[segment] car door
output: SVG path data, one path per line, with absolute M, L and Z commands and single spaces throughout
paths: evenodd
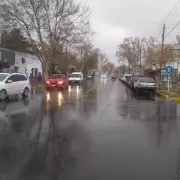
M 5 84 L 6 82 L 6 88 L 8 95 L 10 95 L 17 94 L 17 90 L 19 86 L 18 82 L 18 78 L 17 75 L 12 75 L 6 80 Z M 7 81 L 11 80 L 11 82 L 10 83 Z
M 23 75 L 19 74 L 18 76 L 19 86 L 18 92 L 19 94 L 23 93 L 24 90 L 27 85 L 26 86 L 27 78 Z

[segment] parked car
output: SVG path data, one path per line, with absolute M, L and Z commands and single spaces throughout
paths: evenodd
M 134 75 L 132 75 L 130 80 L 129 83 L 130 87 L 133 88 L 134 88 L 134 82 L 135 84 L 140 76 Z
M 68 77 L 66 75 L 62 74 L 54 74 L 47 80 L 46 85 L 47 90 L 49 90 L 53 88 L 61 89 L 65 89 L 68 88 L 69 82 Z
M 27 97 L 28 96 L 31 89 L 31 84 L 30 86 L 29 80 L 25 74 L 19 73 L 0 73 L 0 100 L 5 100 L 8 96 L 13 95 L 21 94 L 25 97 Z
M 69 84 L 72 84 L 70 85 L 75 84 L 81 85 L 83 82 L 83 74 L 80 72 L 73 72 L 69 78 Z
M 87 74 L 87 78 L 86 76 L 87 80 L 92 80 L 93 79 L 93 75 L 91 74 Z
M 123 81 L 129 84 L 130 79 L 131 81 L 132 74 L 124 74 L 123 79 L 122 77 L 122 81 Z
M 116 74 L 112 74 L 111 76 L 111 80 L 116 80 L 117 79 L 117 75 Z
M 156 90 L 157 86 L 157 85 L 153 78 L 149 77 L 145 77 L 141 76 L 143 77 L 138 77 L 137 81 L 134 83 L 134 88 L 136 95 L 140 95 L 141 93 L 146 92 L 151 93 L 154 97 L 155 93 Z

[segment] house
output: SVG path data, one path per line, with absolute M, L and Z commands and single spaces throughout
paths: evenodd
M 177 81 L 177 79 L 180 75 L 180 45 L 172 44 L 167 44 L 166 47 L 168 47 L 168 50 L 166 50 L 166 60 L 163 60 L 164 63 L 162 64 L 163 68 L 160 74 L 160 65 L 158 62 L 157 64 L 150 62 L 146 62 L 145 65 L 145 74 L 148 76 L 150 76 L 157 80 L 158 78 L 158 81 L 161 73 L 161 81 L 163 82 L 167 82 L 168 80 L 168 78 L 172 83 L 176 83 Z M 170 79 L 169 79 L 169 75 L 167 74 L 165 68 L 168 66 L 172 66 L 174 69 L 173 75 L 170 76 Z
M 36 56 L 29 54 L 25 53 L 15 52 L 15 61 L 14 68 L 16 72 L 19 72 L 27 74 L 28 77 L 39 77 L 37 76 L 42 75 L 42 66 L 40 61 Z
M 0 64 L 5 64 L 5 63 L 9 65 L 9 67 L 5 66 L 7 67 L 4 66 L 3 71 L 9 72 L 9 71 L 13 72 L 17 72 L 24 73 L 30 78 L 36 78 L 36 79 L 40 76 L 42 76 L 42 66 L 40 61 L 36 56 L 26 53 L 16 52 L 8 49 L 2 48 L 0 46 Z

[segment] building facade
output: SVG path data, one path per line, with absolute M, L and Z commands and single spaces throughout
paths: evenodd
M 16 72 L 25 73 L 28 77 L 32 79 L 33 78 L 37 78 L 42 77 L 42 66 L 40 60 L 35 56 L 30 54 L 18 52 L 12 51 L 8 49 L 2 48 L 0 48 L 0 63 L 7 63 L 9 64 L 9 68 L 4 67 L 3 71 L 8 72 Z
M 25 53 L 15 52 L 15 61 L 14 68 L 16 72 L 18 72 L 25 73 L 28 77 L 35 78 L 41 76 L 42 76 L 42 66 L 40 60 L 35 56 Z

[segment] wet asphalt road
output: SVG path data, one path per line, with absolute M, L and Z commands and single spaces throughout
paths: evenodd
M 178 106 L 170 102 L 166 103 L 157 99 L 153 100 L 141 97 L 135 98 L 131 91 L 118 81 L 103 80 L 97 79 L 93 82 L 88 82 L 82 87 L 78 87 L 74 86 L 63 92 L 52 91 L 43 93 L 43 89 L 34 89 L 29 100 L 12 100 L 7 103 L 1 103 L 0 122 L 0 180 L 101 180 L 129 180 L 133 179 L 146 180 L 171 180 L 178 177 L 180 165 L 180 138 Z

